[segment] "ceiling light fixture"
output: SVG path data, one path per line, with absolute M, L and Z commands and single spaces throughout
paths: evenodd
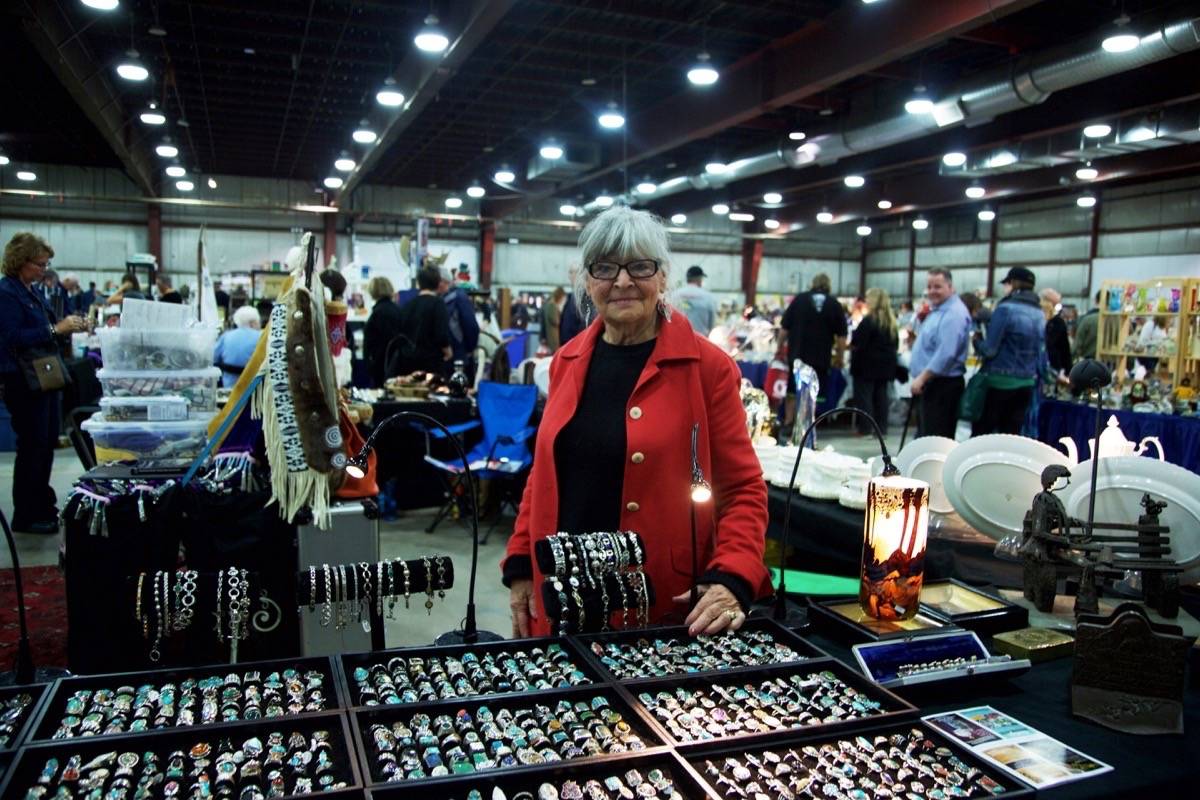
M 166 117 L 158 109 L 157 104 L 152 101 L 149 104 L 148 108 L 140 114 L 140 120 L 145 124 L 158 126 L 166 123 Z
M 990 222 L 996 218 L 996 212 L 990 209 L 983 209 L 978 212 L 977 217 L 979 221 Z
M 781 224 L 779 220 L 773 218 L 769 218 L 762 221 L 765 227 L 770 230 L 775 230 L 779 228 Z
M 877 207 L 882 210 L 888 210 L 892 208 L 893 204 L 890 200 L 884 199 L 880 199 L 877 203 Z
M 562 158 L 564 154 L 563 148 L 551 139 L 542 145 L 539 150 L 539 154 L 544 158 L 550 160 L 556 160 Z
M 1134 127 L 1123 137 L 1125 142 L 1135 143 L 1149 141 L 1157 138 L 1157 132 L 1154 126 L 1144 121 Z
M 466 189 L 466 194 L 473 199 L 480 199 L 486 195 L 486 189 L 476 182 Z
M 126 52 L 126 57 L 116 66 L 116 71 L 119 76 L 126 80 L 138 82 L 146 80 L 149 76 L 149 71 L 140 60 L 138 52 L 133 48 Z
M 341 155 L 335 160 L 334 165 L 335 169 L 342 172 L 352 172 L 357 166 L 355 161 L 349 157 L 347 153 L 344 150 Z
M 729 212 L 728 217 L 731 221 L 738 222 L 753 222 L 755 218 L 753 214 L 744 212 Z
M 684 225 L 687 221 L 687 216 L 682 213 L 677 213 L 672 215 L 670 219 L 673 224 L 678 225 Z
M 782 197 L 781 193 L 775 192 L 768 192 L 763 195 L 763 202 L 770 204 L 777 204 L 782 202 Z
M 857 235 L 861 237 L 869 236 L 872 232 L 872 228 L 868 224 L 864 223 L 857 226 L 856 231 Z
M 849 175 L 844 177 L 844 185 L 850 188 L 855 188 L 853 189 L 862 188 L 865 184 L 865 177 L 858 175 Z
M 824 224 L 831 224 L 834 220 L 834 216 L 828 209 L 824 209 L 817 213 L 816 218 L 819 223 Z
M 171 165 L 166 168 L 165 172 L 169 177 L 180 178 L 186 175 L 186 169 L 178 165 Z
M 218 184 L 214 178 L 210 177 L 207 180 L 207 186 L 211 189 L 218 189 Z
M 102 11 L 111 11 L 116 9 L 119 5 L 119 0 L 81 0 L 82 4 L 90 8 Z
M 986 192 L 985 188 L 977 184 L 973 184 L 965 189 L 965 195 L 971 199 L 979 199 L 985 196 Z
M 354 141 L 360 144 L 369 145 L 374 143 L 378 137 L 376 132 L 371 128 L 368 120 L 363 119 L 360 123 L 358 128 L 351 134 Z
M 918 231 L 922 231 L 929 228 L 929 221 L 922 217 L 918 217 L 913 220 L 911 224 L 913 228 Z
M 955 168 L 963 166 L 967 160 L 966 154 L 958 151 L 952 151 L 943 155 L 942 160 L 943 164 L 948 167 Z
M 914 94 L 905 104 L 905 109 L 907 113 L 915 115 L 928 114 L 932 112 L 933 108 L 933 103 L 928 94 L 925 85 L 917 85 L 914 90 Z
M 605 111 L 598 115 L 597 120 L 600 126 L 606 129 L 613 130 L 622 128 L 625 124 L 625 117 L 620 112 L 615 102 L 611 101 L 607 104 Z
M 376 95 L 376 99 L 379 104 L 388 107 L 400 107 L 405 101 L 405 95 L 396 88 L 397 84 L 394 78 L 390 76 L 385 79 L 383 88 L 378 91 Z
M 164 139 L 164 141 L 155 148 L 156 155 L 166 158 L 175 158 L 178 154 L 178 148 L 171 143 L 169 139 Z
M 1126 14 L 1122 14 L 1114 22 L 1116 32 L 1102 40 L 1102 49 L 1110 53 L 1124 53 L 1136 49 L 1140 44 L 1140 38 L 1135 34 L 1128 31 L 1126 27 L 1131 20 Z
M 806 133 L 802 131 L 790 131 L 788 135 L 789 140 L 794 141 L 802 141 L 806 139 Z
M 9 164 L 10 160 L 8 156 L 0 154 L 0 166 L 4 166 Z
M 495 172 L 493 178 L 497 183 L 506 184 L 512 184 L 515 180 L 515 174 L 509 169 L 503 166 Z
M 1091 208 L 1095 206 L 1097 202 L 1097 198 L 1093 195 L 1087 194 L 1077 198 L 1076 205 L 1082 208 Z
M 643 195 L 649 195 L 655 193 L 657 190 L 657 184 L 648 180 L 644 180 L 638 183 L 635 188 L 636 192 Z
M 595 199 L 595 204 L 601 208 L 607 208 L 613 205 L 614 199 L 610 196 L 606 194 L 600 194 Z
M 1018 159 L 1015 154 L 1008 150 L 1004 150 L 997 153 L 987 160 L 986 166 L 993 169 L 1006 167 L 1016 163 Z
M 454 196 L 450 196 L 445 199 L 445 207 L 451 209 L 458 209 L 462 207 L 463 201 L 460 197 Z
M 191 192 L 194 188 L 194 184 L 189 180 L 181 180 L 176 182 L 176 187 L 179 191 L 186 192 Z
M 688 70 L 687 75 L 688 80 L 693 84 L 699 86 L 709 86 L 717 82 L 719 78 L 719 72 L 710 64 L 711 58 L 709 52 L 700 52 L 697 57 L 697 63 Z
M 344 184 L 344 180 L 340 177 L 336 176 L 330 176 L 323 179 L 323 184 L 326 188 L 334 190 L 341 188 Z
M 1099 173 L 1097 169 L 1092 166 L 1090 161 L 1083 166 L 1077 169 L 1075 173 L 1075 177 L 1080 180 L 1092 181 L 1098 177 Z
M 723 216 L 729 214 L 730 208 L 726 203 L 717 203 L 711 206 L 711 210 L 714 215 Z
M 446 50 L 449 44 L 449 39 L 438 27 L 438 18 L 433 14 L 429 14 L 424 20 L 424 27 L 414 38 L 414 43 L 418 49 L 428 53 L 440 53 Z
M 25 170 L 21 170 L 16 172 L 17 179 L 24 182 L 31 182 L 37 179 L 37 175 L 33 171 Z
M 1088 138 L 1097 139 L 1105 138 L 1111 134 L 1112 130 L 1111 126 L 1105 123 L 1095 123 L 1085 127 L 1083 131 L 1083 135 Z
M 559 208 L 559 213 L 565 216 L 576 216 L 577 208 L 574 204 L 561 204 Z
M 712 161 L 705 164 L 705 173 L 713 175 L 719 175 L 724 174 L 727 170 L 727 164 L 719 161 Z

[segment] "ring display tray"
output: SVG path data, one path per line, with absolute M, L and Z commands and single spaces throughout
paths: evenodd
M 452 776 L 429 777 L 390 781 L 378 767 L 380 750 L 375 746 L 371 731 L 371 725 L 381 724 L 389 727 L 398 722 L 410 727 L 414 715 L 423 714 L 432 719 L 445 714 L 454 719 L 459 711 L 465 710 L 476 721 L 480 707 L 485 707 L 494 714 L 505 708 L 512 713 L 541 706 L 553 708 L 561 701 L 592 703 L 594 699 L 601 698 L 629 724 L 632 733 L 641 739 L 647 749 L 633 753 L 657 750 L 663 743 L 662 736 L 643 714 L 642 710 L 608 686 L 602 685 L 533 694 L 513 694 L 465 699 L 458 698 L 419 705 L 394 705 L 360 708 L 350 711 L 363 776 L 369 785 L 423 785 Z M 526 769 L 536 765 L 525 764 L 495 767 L 459 774 L 458 777 L 491 778 L 509 771 Z M 623 757 L 627 753 L 607 753 L 598 755 L 578 757 L 554 763 L 574 765 Z M 423 754 L 424 747 L 415 745 L 419 754 Z
M 1023 628 L 1028 625 L 1028 610 L 1022 606 L 1009 602 L 998 595 L 968 585 L 955 579 L 925 581 L 920 597 L 921 611 L 952 625 L 987 635 Z
M 205 730 L 216 725 L 238 725 L 273 721 L 283 727 L 290 720 L 347 707 L 342 681 L 334 663 L 329 657 L 314 657 L 276 660 L 122 673 L 111 673 L 60 678 L 51 686 L 36 722 L 30 729 L 29 742 L 69 742 L 108 739 L 176 730 Z M 271 672 L 282 672 L 289 669 L 296 669 L 303 683 L 304 672 L 315 671 L 321 672 L 325 706 L 322 712 L 304 712 L 269 718 L 260 719 L 223 721 L 200 723 L 199 707 L 203 698 L 197 697 L 196 722 L 191 726 L 174 724 L 158 728 L 149 727 L 143 731 L 129 731 L 54 739 L 54 733 L 68 714 L 66 705 L 76 691 L 111 690 L 115 695 L 118 688 L 132 688 L 135 694 L 139 687 L 150 685 L 157 689 L 167 684 L 175 684 L 178 703 L 180 682 L 187 679 L 221 678 L 236 674 L 240 684 L 248 672 L 257 672 L 264 681 Z M 108 720 L 104 719 L 101 723 L 102 731 Z M 218 692 L 218 710 L 220 706 L 220 696 Z M 148 725 L 154 724 L 152 715 Z
M 660 747 L 634 754 L 610 756 L 583 764 L 576 760 L 545 765 L 521 767 L 464 776 L 456 776 L 376 786 L 370 789 L 372 800 L 429 800 L 433 797 L 443 800 L 465 800 L 470 789 L 478 789 L 485 800 L 492 799 L 492 787 L 499 789 L 507 798 L 515 798 L 519 792 L 527 792 L 536 799 L 540 785 L 547 782 L 559 788 L 568 779 L 582 788 L 590 779 L 604 783 L 605 778 L 616 776 L 624 782 L 628 770 L 636 770 L 643 776 L 656 768 L 670 778 L 676 790 L 684 800 L 704 800 L 709 796 L 700 778 L 688 764 L 668 749 Z
M 917 637 L 856 644 L 851 647 L 859 666 L 869 678 L 883 686 L 899 691 L 905 688 L 933 684 L 940 690 L 952 683 L 962 685 L 975 684 L 991 680 L 1016 677 L 1028 671 L 1032 665 L 1025 659 L 1013 659 L 1008 656 L 992 656 L 974 631 L 958 631 Z
M 370 670 L 374 664 L 386 665 L 391 659 L 400 658 L 406 662 L 413 658 L 428 660 L 433 658 L 461 660 L 471 653 L 481 660 L 486 655 L 525 653 L 530 655 L 535 648 L 545 652 L 552 647 L 561 648 L 575 668 L 584 675 L 585 682 L 574 685 L 585 686 L 602 683 L 606 680 L 592 661 L 588 659 L 577 642 L 561 637 L 544 637 L 473 644 L 404 648 L 340 655 L 338 659 L 341 669 L 345 695 L 350 707 L 374 707 L 361 698 L 354 672 L 359 668 Z M 544 689 L 507 689 L 484 693 L 476 693 L 419 699 L 417 705 L 433 701 L 503 696 L 515 694 L 537 696 L 545 692 L 562 691 L 570 686 L 554 686 Z M 377 705 L 412 705 L 412 703 L 381 703 Z
M 916 707 L 890 691 L 870 681 L 857 671 L 833 658 L 730 672 L 727 679 L 717 676 L 677 676 L 626 683 L 623 688 L 635 699 L 641 713 L 653 723 L 665 741 L 683 749 L 720 741 L 736 740 L 749 745 L 768 741 L 790 731 L 817 730 L 848 730 L 882 721 L 912 717 L 917 713 Z M 835 679 L 866 699 L 880 704 L 878 711 L 836 721 L 773 727 L 763 730 L 739 730 L 707 739 L 684 740 L 673 735 L 666 723 L 660 720 L 653 709 L 648 707 L 643 695 L 649 695 L 653 698 L 664 692 L 676 697 L 702 690 L 721 708 L 725 709 L 725 716 L 733 718 L 739 709 L 728 708 L 729 704 L 713 692 L 713 686 L 736 687 L 748 694 L 758 692 L 765 681 L 772 679 L 806 678 L 824 672 L 832 673 Z
M 572 637 L 607 679 L 617 682 L 637 681 L 652 677 L 701 674 L 747 669 L 760 669 L 767 664 L 721 663 L 716 666 L 693 663 L 693 669 L 656 673 L 649 672 L 650 667 L 645 661 L 624 667 L 619 663 L 613 663 L 612 654 L 603 652 L 607 646 L 630 647 L 639 646 L 660 652 L 671 647 L 672 642 L 685 644 L 694 640 L 683 625 L 642 630 L 605 632 Z M 726 635 L 745 638 L 744 634 L 751 633 L 769 636 L 771 642 L 791 649 L 800 658 L 786 661 L 775 661 L 770 663 L 798 663 L 806 660 L 829 658 L 828 654 L 791 630 L 769 619 L 748 619 L 736 633 L 706 637 L 710 642 Z M 629 674 L 635 668 L 641 671 Z
M 870 617 L 863 612 L 856 597 L 842 597 L 812 602 L 810 617 L 817 625 L 830 635 L 841 640 L 858 641 L 875 641 L 899 637 L 911 637 L 952 630 L 956 627 L 921 610 L 910 620 L 880 620 Z
M 29 694 L 30 702 L 21 713 L 21 717 L 13 727 L 13 732 L 6 745 L 0 748 L 0 755 L 11 754 L 25 743 L 35 726 L 43 705 L 52 688 L 53 684 L 32 684 L 28 685 L 7 686 L 0 688 L 0 704 L 4 703 L 10 699 L 22 694 Z
M 226 723 L 124 735 L 120 737 L 92 737 L 27 744 L 18 754 L 0 786 L 0 798 L 23 798 L 30 787 L 38 785 L 38 779 L 49 759 L 57 759 L 60 769 L 74 755 L 81 755 L 83 762 L 109 752 L 126 752 L 138 755 L 141 760 L 148 751 L 156 754 L 161 763 L 166 764 L 171 754 L 177 751 L 187 753 L 199 742 L 208 742 L 215 747 L 222 738 L 237 742 L 256 736 L 265 742 L 270 733 L 278 731 L 287 737 L 295 731 L 310 739 L 315 731 L 326 731 L 330 734 L 331 758 L 335 779 L 347 782 L 346 799 L 362 795 L 354 792 L 363 786 L 354 752 L 348 718 L 342 710 L 250 722 Z M 323 792 L 314 784 L 314 792 L 302 796 L 327 798 L 342 797 L 338 794 Z M 142 765 L 139 761 L 134 773 L 135 778 L 141 774 Z M 46 794 L 48 798 L 56 796 L 52 787 Z M 302 795 L 282 795 L 289 798 Z
M 757 743 L 747 746 L 740 743 L 710 743 L 686 751 L 683 756 L 697 774 L 711 798 L 740 797 L 720 790 L 720 785 L 709 773 L 706 761 L 720 766 L 724 759 L 730 757 L 742 759 L 748 754 L 762 760 L 765 752 L 773 753 L 783 760 L 789 750 L 795 750 L 804 762 L 803 770 L 812 765 L 814 760 L 804 754 L 803 747 L 815 748 L 819 752 L 824 745 L 832 745 L 838 752 L 843 748 L 838 742 L 847 742 L 850 747 L 861 747 L 860 738 L 875 747 L 875 737 L 909 736 L 914 728 L 934 743 L 935 749 L 946 748 L 952 756 L 968 767 L 977 770 L 1002 790 L 998 792 L 981 789 L 968 795 L 978 797 L 1031 798 L 1035 793 L 1030 787 L 990 766 L 965 749 L 953 745 L 949 738 L 918 720 L 899 723 L 892 721 L 873 724 L 840 734 L 832 734 L 826 731 L 803 732 L 777 737 L 769 742 Z M 870 781 L 882 783 L 879 774 L 868 770 Z M 814 790 L 810 796 L 821 797 L 827 796 Z M 924 785 L 920 796 L 930 796 Z M 899 798 L 907 793 L 895 793 Z M 791 761 L 793 772 L 798 772 Z M 866 792 L 865 797 L 875 796 Z

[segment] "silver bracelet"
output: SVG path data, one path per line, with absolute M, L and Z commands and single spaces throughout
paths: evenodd
M 322 605 L 320 622 L 323 627 L 328 627 L 332 620 L 332 600 L 333 590 L 330 565 L 326 563 L 322 565 L 324 580 L 324 601 Z
M 310 564 L 309 571 L 309 576 L 310 596 L 308 606 L 309 613 L 315 612 L 316 594 L 316 567 Z

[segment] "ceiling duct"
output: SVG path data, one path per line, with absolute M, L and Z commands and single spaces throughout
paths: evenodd
M 840 131 L 814 136 L 798 146 L 786 140 L 773 149 L 751 154 L 731 163 L 723 174 L 715 175 L 702 173 L 670 179 L 659 184 L 655 199 L 690 189 L 715 188 L 787 167 L 799 170 L 812 164 L 829 164 L 846 157 L 876 150 L 920 138 L 957 124 L 976 125 L 986 123 L 998 116 L 1042 103 L 1054 92 L 1092 82 L 1164 60 L 1200 48 L 1200 18 L 1191 18 L 1166 24 L 1141 38 L 1141 46 L 1124 53 L 1108 53 L 1099 46 L 1101 35 L 1087 37 L 1085 44 L 1055 49 L 1020 60 L 1011 67 L 993 71 L 966 82 L 936 101 L 933 114 L 912 115 L 902 110 Z M 1018 153 L 1013 160 L 993 154 L 990 170 L 1014 171 L 1033 167 L 1023 166 Z

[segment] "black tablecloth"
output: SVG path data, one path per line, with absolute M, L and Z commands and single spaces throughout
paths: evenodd
M 808 571 L 853 577 L 859 577 L 864 512 L 843 507 L 835 501 L 812 500 L 795 493 L 793 499 L 787 543 L 793 550 L 792 567 Z M 1021 565 L 997 560 L 993 554 L 995 542 L 982 536 L 941 531 L 938 520 L 932 520 L 926 559 L 926 574 L 930 579 L 955 578 L 977 585 L 1021 586 Z M 785 489 L 768 486 L 769 523 L 766 536 L 781 539 L 787 493 Z
M 1142 736 L 1120 733 L 1071 715 L 1069 684 L 1073 661 L 1069 657 L 1036 665 L 1022 677 L 1005 683 L 992 684 L 984 691 L 963 689 L 964 694 L 954 695 L 939 693 L 910 698 L 920 709 L 921 716 L 982 705 L 990 705 L 1090 756 L 1112 765 L 1114 772 L 1039 792 L 1037 796 L 1062 800 L 1097 797 L 1168 798 L 1195 796 L 1197 780 L 1200 776 L 1200 690 L 1194 685 L 1185 692 L 1185 735 Z M 821 635 L 806 632 L 805 636 L 840 659 L 857 667 L 857 663 L 847 646 Z
M 441 506 L 444 501 L 445 491 L 443 480 L 438 471 L 423 460 L 426 453 L 426 436 L 422 429 L 415 428 L 407 420 L 394 423 L 380 433 L 375 442 L 379 485 L 396 478 L 392 491 L 399 510 Z M 418 412 L 432 417 L 446 426 L 460 424 L 477 418 L 477 412 L 471 400 L 448 399 L 444 401 L 428 400 L 388 400 L 374 403 L 372 425 L 378 425 L 400 411 Z M 456 458 L 453 447 L 443 439 L 433 439 L 431 448 L 433 457 L 448 461 Z M 467 451 L 482 438 L 481 430 L 475 429 L 464 434 Z
M 1115 414 L 1126 438 L 1139 443 L 1145 436 L 1157 436 L 1162 444 L 1167 462 L 1182 466 L 1193 472 L 1200 473 L 1200 417 L 1185 417 L 1161 414 L 1105 409 L 1104 420 Z M 1090 452 L 1088 441 L 1095 435 L 1096 408 L 1059 400 L 1044 399 L 1038 409 L 1038 440 L 1063 449 L 1058 440 L 1066 435 L 1074 440 L 1080 460 L 1088 459 Z M 1149 444 L 1151 452 L 1157 457 L 1157 451 Z

